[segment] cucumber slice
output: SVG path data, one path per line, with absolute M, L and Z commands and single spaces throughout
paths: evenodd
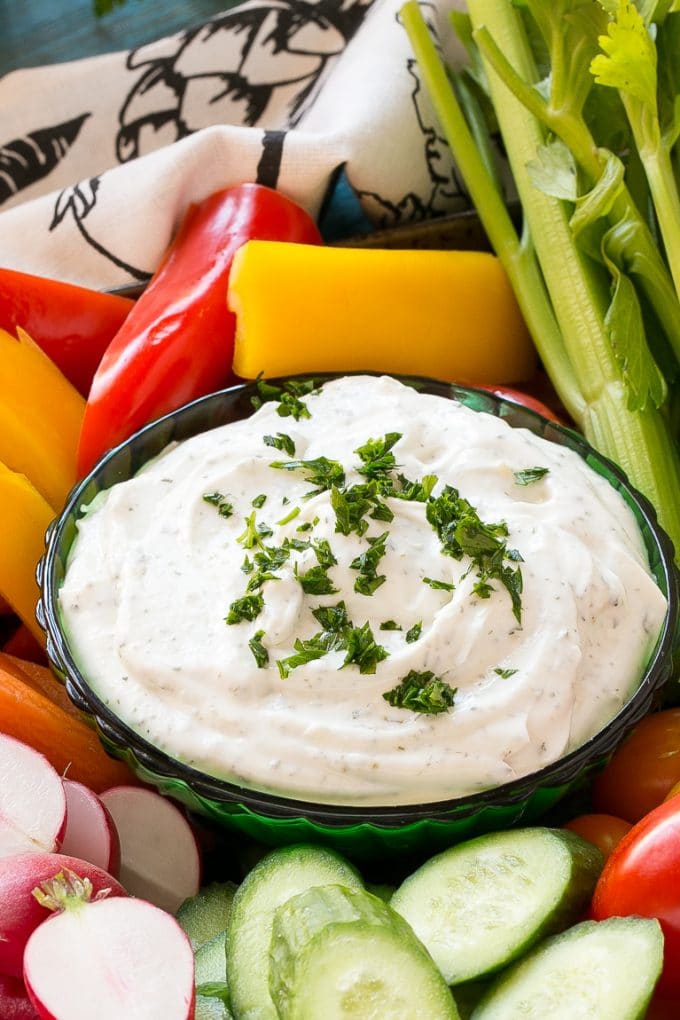
M 570 831 L 534 827 L 482 836 L 454 847 L 428 861 L 398 888 L 389 904 L 407 920 L 430 953 L 450 986 L 479 978 L 506 966 L 543 936 L 566 928 L 576 920 L 587 906 L 603 863 L 599 850 Z
M 226 958 L 226 946 L 227 932 L 223 931 L 199 948 L 195 954 L 195 982 L 196 986 L 207 983 L 220 982 L 224 983 L 227 979 Z
M 197 996 L 194 1011 L 194 1020 L 233 1020 L 233 1019 L 227 1008 L 221 1000 L 206 996 Z
M 177 910 L 176 919 L 187 935 L 195 952 L 203 945 L 227 928 L 232 905 L 237 886 L 231 882 L 220 883 L 216 882 L 202 888 L 196 895 L 186 899 Z
M 232 1015 L 226 1005 L 218 998 L 197 995 L 195 1001 L 194 1020 L 233 1020 Z
M 270 853 L 257 864 L 244 880 L 236 893 L 227 934 L 227 971 L 233 1012 L 238 1020 L 279 1020 L 269 992 L 269 951 L 274 911 L 288 899 L 313 886 L 339 884 L 355 889 L 362 889 L 362 881 L 355 869 L 336 853 L 317 846 L 297 845 L 276 850 Z
M 270 955 L 270 989 L 281 1020 L 444 1020 L 458 1020 L 458 1013 L 451 993 L 431 958 L 404 920 L 380 899 L 362 890 L 354 891 L 338 886 L 314 887 L 291 899 L 275 912 Z
M 472 1020 L 616 1020 L 642 1020 L 663 965 L 663 936 L 657 920 L 637 917 L 615 917 L 601 922 L 587 921 L 543 942 L 531 954 L 500 976 L 472 1014 Z

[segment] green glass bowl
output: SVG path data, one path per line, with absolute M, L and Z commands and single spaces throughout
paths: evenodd
M 247 789 L 193 769 L 148 743 L 112 713 L 90 688 L 75 661 L 60 622 L 58 594 L 83 510 L 99 492 L 131 477 L 170 443 L 251 415 L 255 384 L 239 385 L 198 400 L 145 427 L 126 442 L 107 454 L 83 482 L 74 489 L 61 516 L 51 524 L 46 540 L 47 548 L 37 573 L 42 595 L 36 612 L 47 634 L 47 656 L 75 704 L 95 726 L 106 749 L 129 764 L 137 775 L 200 814 L 269 846 L 310 840 L 330 845 L 358 861 L 374 860 L 386 855 L 410 860 L 478 834 L 539 819 L 567 793 L 603 765 L 630 729 L 652 709 L 671 674 L 678 635 L 678 580 L 671 542 L 657 524 L 655 512 L 647 500 L 631 488 L 622 472 L 575 433 L 510 400 L 481 391 L 426 379 L 401 377 L 401 381 L 425 393 L 456 399 L 474 410 L 487 412 L 576 452 L 621 494 L 639 523 L 655 579 L 669 601 L 661 635 L 637 691 L 615 718 L 581 747 L 535 773 L 481 793 L 447 801 L 406 806 L 358 807 L 316 804 Z M 333 376 L 314 376 L 320 384 Z

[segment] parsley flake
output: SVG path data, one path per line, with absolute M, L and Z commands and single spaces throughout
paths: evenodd
M 230 605 L 227 617 L 226 616 L 225 621 L 228 625 L 232 625 L 247 621 L 252 621 L 257 617 L 264 607 L 264 601 L 262 595 L 258 593 L 244 596 L 233 601 Z
M 263 506 L 267 499 L 267 495 L 263 493 L 258 495 L 251 500 L 251 505 L 255 508 L 259 509 Z
M 363 466 L 358 468 L 358 472 L 370 479 L 385 481 L 396 464 L 395 456 L 391 451 L 396 442 L 402 437 L 402 433 L 390 432 L 381 439 L 369 439 L 365 444 L 354 451 L 361 459 Z
M 268 651 L 263 645 L 261 640 L 265 633 L 264 630 L 258 630 L 248 642 L 249 647 L 255 659 L 258 668 L 265 668 L 269 661 L 269 655 Z
M 282 417 L 293 417 L 297 422 L 302 418 L 311 418 L 309 410 L 302 398 L 318 392 L 315 388 L 313 380 L 300 381 L 292 380 L 284 383 L 283 387 L 269 383 L 262 379 L 258 379 L 256 383 L 258 393 L 250 399 L 252 404 L 257 411 L 266 401 L 278 401 L 277 414 Z
M 414 643 L 420 638 L 422 630 L 422 621 L 420 621 L 414 625 L 406 632 L 405 639 L 407 643 Z
M 515 481 L 517 485 L 526 486 L 535 483 L 549 473 L 549 468 L 541 467 L 535 467 L 529 468 L 513 472 Z
M 476 570 L 478 580 L 474 587 L 475 593 L 482 598 L 489 598 L 494 589 L 489 581 L 498 580 L 505 587 L 511 598 L 513 614 L 521 624 L 521 607 L 522 575 L 519 567 L 513 568 L 506 565 L 505 560 L 515 561 L 521 558 L 515 549 L 508 551 L 505 540 L 508 534 L 506 523 L 486 523 L 481 520 L 476 509 L 452 486 L 446 485 L 438 497 L 430 499 L 426 506 L 426 517 L 439 537 L 444 554 L 459 560 L 468 555 L 471 561 L 470 570 Z
M 277 660 L 277 668 L 282 679 L 286 679 L 293 669 L 326 655 L 329 649 L 323 641 L 321 635 L 317 635 L 306 641 L 298 639 L 294 642 L 295 654 Z
M 347 653 L 342 668 L 351 664 L 358 665 L 360 674 L 375 674 L 377 663 L 388 657 L 389 653 L 381 646 L 377 644 L 367 621 L 362 627 L 349 630 L 346 635 L 346 649 Z
M 217 492 L 203 494 L 202 498 L 206 502 L 216 507 L 219 514 L 224 518 L 229 518 L 233 513 L 233 505 L 228 501 L 224 495 Z
M 411 670 L 393 689 L 383 694 L 383 698 L 393 707 L 409 709 L 415 712 L 427 714 L 438 714 L 446 712 L 453 706 L 457 689 L 452 687 L 445 681 L 430 671 L 421 671 Z
M 377 575 L 377 566 L 380 560 L 385 554 L 386 550 L 385 546 L 389 533 L 385 532 L 379 536 L 368 539 L 369 548 L 351 562 L 350 568 L 359 571 L 359 576 L 354 583 L 354 590 L 366 596 L 372 596 L 377 589 L 386 581 L 385 575 Z
M 295 444 L 291 437 L 284 433 L 278 432 L 276 436 L 270 435 L 265 435 L 262 440 L 266 445 L 286 453 L 292 457 L 295 455 Z
M 395 621 L 390 619 L 382 622 L 379 629 L 382 631 L 401 631 L 402 627 Z
M 306 498 L 310 498 L 335 486 L 340 487 L 344 485 L 345 475 L 342 465 L 337 461 L 328 459 L 324 455 L 307 461 L 303 460 L 275 461 L 270 463 L 270 467 L 281 470 L 294 471 L 305 471 L 304 480 L 317 487 L 306 494 Z
M 434 590 L 442 590 L 451 591 L 455 589 L 455 585 L 446 581 L 434 579 L 425 576 L 422 581 Z
M 301 574 L 295 574 L 305 594 L 321 595 L 337 593 L 338 589 L 334 587 L 332 580 L 328 577 L 326 568 L 320 564 Z
M 512 676 L 517 673 L 517 669 L 511 668 L 504 668 L 496 667 L 493 672 L 503 678 L 506 679 Z

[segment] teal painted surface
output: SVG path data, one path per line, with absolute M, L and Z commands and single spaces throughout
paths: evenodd
M 98 19 L 93 12 L 92 0 L 0 0 L 0 76 L 18 68 L 61 62 L 91 55 L 125 49 L 143 44 L 198 23 L 233 5 L 229 0 L 131 0 L 104 17 Z

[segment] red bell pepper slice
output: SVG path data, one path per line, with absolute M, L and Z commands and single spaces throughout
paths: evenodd
M 78 456 L 79 472 L 84 475 L 107 449 L 123 441 L 148 422 L 170 412 L 193 399 L 226 386 L 234 379 L 232 370 L 235 316 L 228 310 L 226 300 L 228 280 L 233 257 L 242 244 L 251 239 L 282 240 L 310 244 L 322 242 L 315 223 L 304 210 L 278 192 L 251 182 L 218 192 L 189 209 L 157 272 L 108 348 L 93 381 L 83 423 Z
M 17 325 L 26 331 L 77 389 L 86 397 L 98 365 L 111 340 L 115 336 L 134 304 L 130 299 L 0 267 L 0 327 L 15 335 Z

